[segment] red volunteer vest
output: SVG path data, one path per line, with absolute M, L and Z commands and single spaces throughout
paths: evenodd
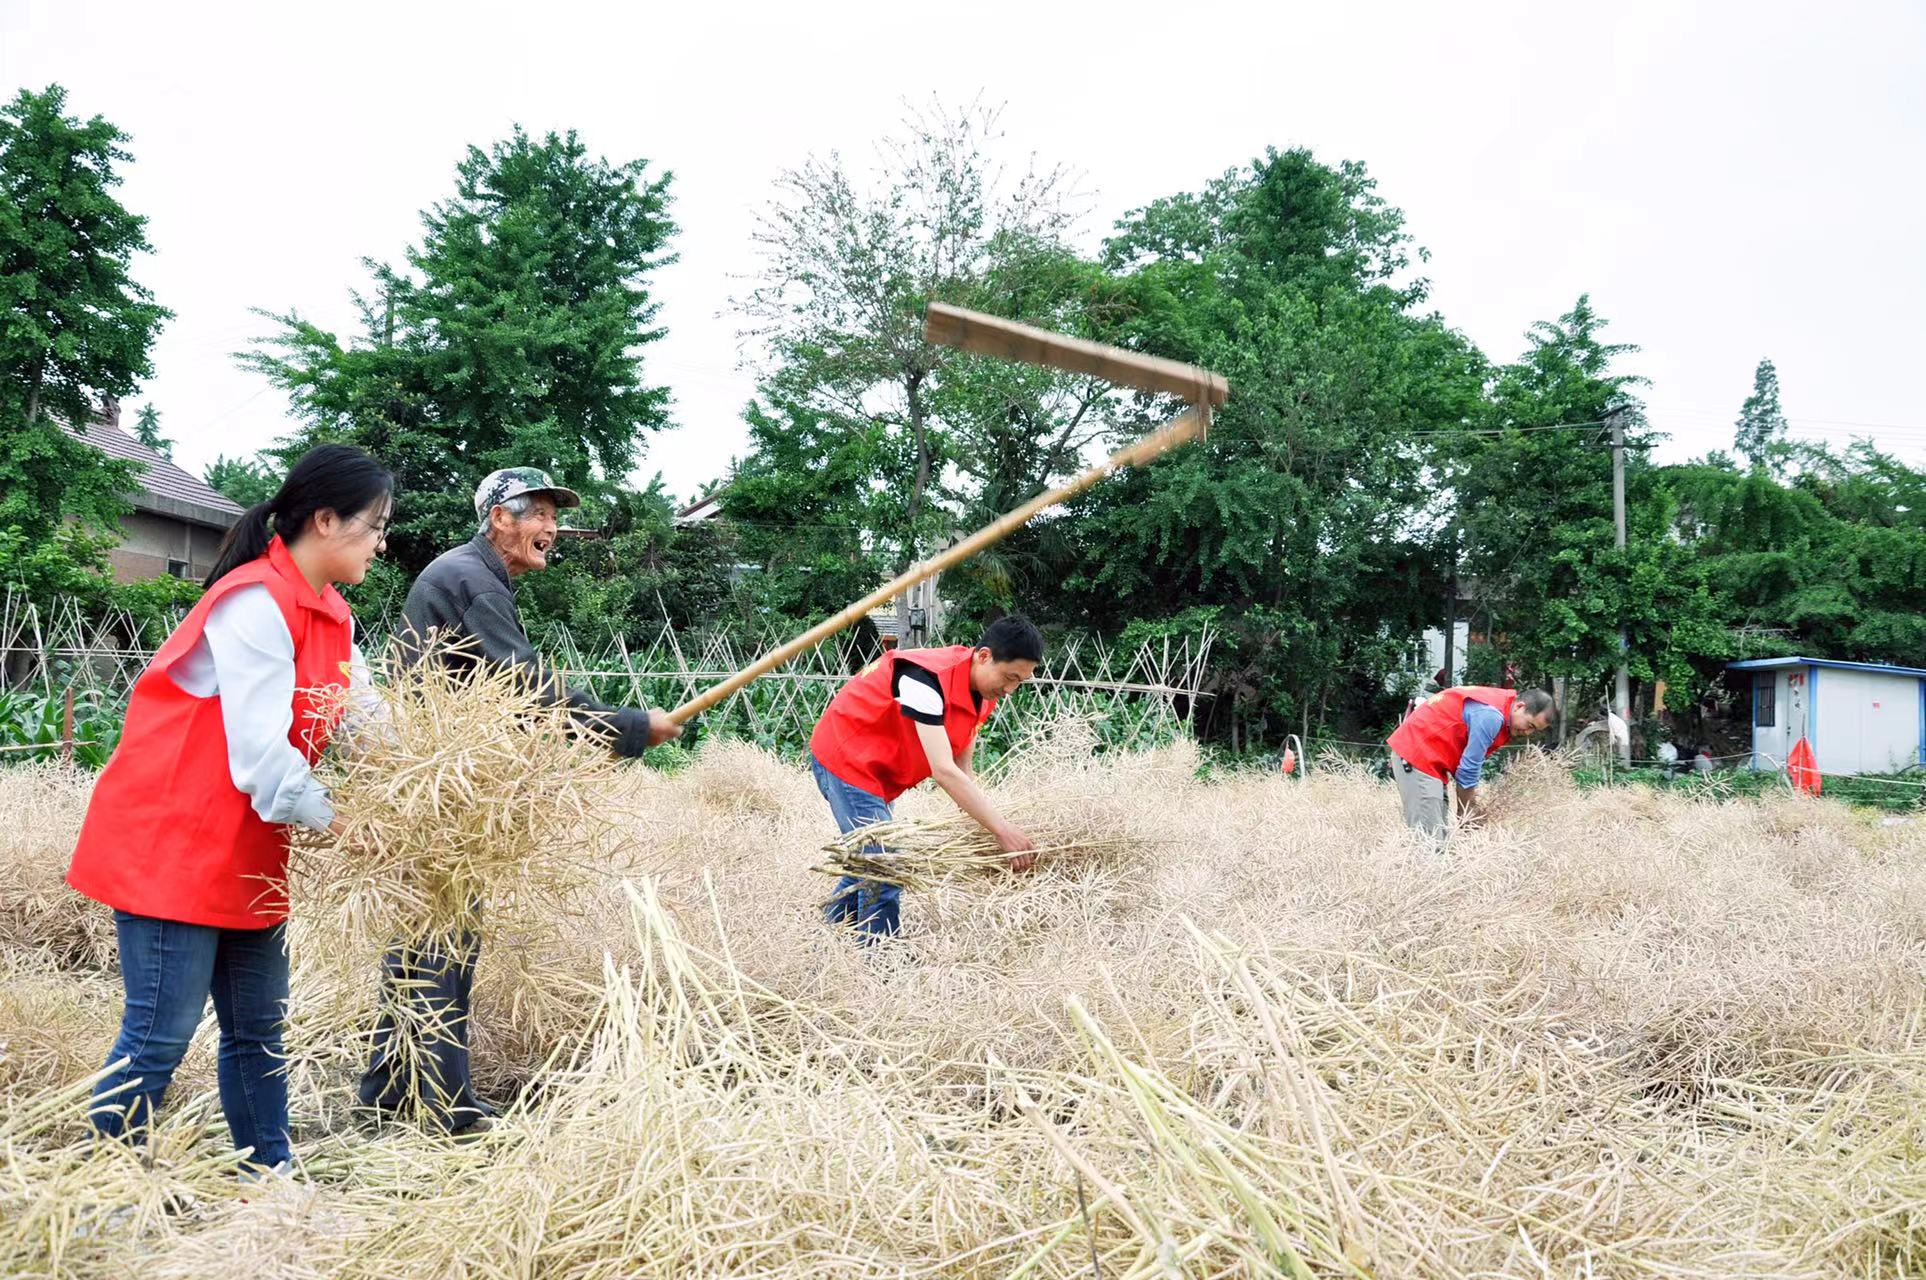
M 1463 721 L 1464 702 L 1475 701 L 1498 709 L 1505 716 L 1505 724 L 1491 744 L 1492 752 L 1508 743 L 1511 709 L 1519 694 L 1515 689 L 1475 686 L 1451 688 L 1435 695 L 1409 716 L 1387 740 L 1394 753 L 1422 772 L 1444 782 L 1461 762 L 1469 737 L 1469 727 Z
M 970 673 L 975 647 L 962 645 L 938 649 L 897 650 L 886 654 L 855 677 L 837 693 L 814 728 L 810 751 L 835 777 L 889 802 L 931 776 L 929 763 L 916 732 L 916 723 L 905 715 L 892 690 L 897 663 L 909 663 L 937 675 L 945 697 L 945 730 L 954 755 L 963 753 L 995 709 L 995 700 L 986 699 L 978 709 L 971 691 Z
M 219 696 L 200 698 L 181 690 L 168 673 L 200 640 L 209 612 L 225 594 L 250 584 L 264 584 L 279 607 L 294 643 L 295 691 L 289 740 L 312 764 L 324 749 L 333 726 L 325 717 L 320 689 L 344 686 L 352 639 L 349 607 L 332 585 L 318 596 L 301 575 L 278 536 L 264 556 L 235 569 L 214 584 L 164 644 L 134 685 L 120 742 L 96 783 L 66 880 L 74 889 L 117 910 L 190 924 L 247 929 L 266 928 L 286 918 L 287 827 L 262 821 L 231 778 Z

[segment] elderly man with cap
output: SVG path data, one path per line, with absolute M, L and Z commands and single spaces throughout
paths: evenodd
M 474 495 L 480 529 L 470 541 L 437 557 L 412 584 L 404 606 L 403 641 L 418 654 L 432 637 L 453 643 L 454 649 L 435 648 L 438 659 L 460 670 L 478 662 L 523 669 L 549 699 L 561 699 L 579 713 L 583 730 L 604 736 L 616 755 L 634 757 L 682 732 L 662 711 L 610 706 L 566 684 L 530 645 L 517 610 L 514 579 L 545 567 L 559 532 L 558 510 L 580 506 L 579 496 L 533 466 L 497 470 L 485 478 Z M 399 1031 L 393 1013 L 385 1014 L 377 1031 L 373 1059 L 359 1086 L 360 1102 L 381 1116 L 419 1109 L 421 1119 L 454 1134 L 485 1128 L 493 1111 L 474 1094 L 470 1074 L 467 1024 L 480 939 L 472 937 L 454 956 L 423 949 L 397 948 L 384 960 L 385 1004 L 405 1002 L 419 1006 L 409 1021 L 437 1028 L 412 1047 L 394 1043 Z
M 496 470 L 484 479 L 474 495 L 480 530 L 468 542 L 437 557 L 412 584 L 404 606 L 404 640 L 419 647 L 432 635 L 456 643 L 456 650 L 440 654 L 444 662 L 460 668 L 479 662 L 522 668 L 549 693 L 581 712 L 584 726 L 607 736 L 617 755 L 633 756 L 680 733 L 664 712 L 606 706 L 585 692 L 566 686 L 530 645 L 518 613 L 514 579 L 545 567 L 559 534 L 558 510 L 580 506 L 579 496 L 534 467 Z

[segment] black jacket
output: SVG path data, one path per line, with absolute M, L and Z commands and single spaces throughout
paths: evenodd
M 530 645 L 519 618 L 514 587 L 500 554 L 479 534 L 469 542 L 442 554 L 421 573 L 409 590 L 404 606 L 403 643 L 416 650 L 429 636 L 437 636 L 458 646 L 440 655 L 446 663 L 463 670 L 477 661 L 522 668 L 538 683 L 547 701 L 562 700 L 579 715 L 578 722 L 606 738 L 618 756 L 640 756 L 649 744 L 649 713 L 642 709 L 608 706 L 583 691 L 566 686 L 550 665 Z

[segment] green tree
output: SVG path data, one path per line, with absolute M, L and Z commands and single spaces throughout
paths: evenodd
M 1780 392 L 1778 376 L 1771 360 L 1763 359 L 1757 366 L 1753 391 L 1744 402 L 1735 425 L 1735 450 L 1754 467 L 1766 467 L 1782 456 L 1788 425 L 1780 407 Z
M 0 574 L 40 592 L 70 590 L 72 573 L 97 573 L 138 471 L 133 464 L 111 460 L 64 429 L 87 421 L 105 398 L 128 395 L 151 370 L 148 351 L 161 324 L 170 315 L 129 274 L 134 254 L 148 250 L 144 220 L 114 198 L 127 135 L 99 116 L 86 121 L 66 115 L 66 91 L 57 85 L 38 93 L 23 90 L 0 111 L 0 330 L 0 532 L 10 536 L 0 556 Z
M 778 494 L 796 498 L 821 466 L 838 476 L 831 490 L 806 506 L 811 520 L 781 572 L 813 570 L 812 584 L 784 592 L 799 607 L 824 608 L 852 583 L 846 574 L 823 572 L 831 559 L 848 554 L 848 527 L 861 528 L 861 567 L 903 568 L 964 526 L 1031 494 L 1075 465 L 1100 423 L 1091 411 L 1105 392 L 1082 379 L 984 362 L 923 340 L 924 305 L 934 298 L 1030 320 L 1063 321 L 1079 314 L 1067 301 L 1092 273 L 1065 246 L 1075 220 L 1066 170 L 1031 167 L 1012 177 L 997 161 L 998 112 L 977 106 L 951 112 L 940 107 L 911 117 L 880 145 L 876 170 L 860 175 L 836 155 L 812 159 L 778 178 L 778 194 L 761 216 L 756 238 L 765 260 L 757 284 L 738 304 L 761 351 L 761 395 L 750 415 L 753 448 L 726 500 L 732 515 L 766 526 L 776 523 Z M 996 557 L 981 557 L 970 567 L 994 598 Z M 777 421 L 803 434 L 807 451 L 784 442 Z
M 1523 357 L 1496 372 L 1481 429 L 1442 441 L 1440 466 L 1449 476 L 1465 579 L 1473 584 L 1475 628 L 1503 640 L 1504 655 L 1534 680 L 1548 675 L 1574 677 L 1587 695 L 1618 662 L 1618 628 L 1627 627 L 1633 675 L 1647 681 L 1657 674 L 1655 654 L 1672 651 L 1666 619 L 1686 605 L 1699 608 L 1698 581 L 1667 543 L 1665 505 L 1654 497 L 1649 455 L 1654 442 L 1635 391 L 1644 381 L 1619 371 L 1619 362 L 1637 347 L 1603 340 L 1606 321 L 1583 295 L 1559 320 L 1533 325 Z M 1628 548 L 1615 549 L 1610 422 L 1615 416 L 1625 432 L 1628 499 Z
M 673 524 L 674 511 L 658 476 L 646 489 L 618 494 L 602 522 L 603 538 L 566 542 L 551 555 L 566 572 L 551 571 L 523 581 L 533 584 L 547 579 L 564 585 L 571 595 L 558 607 L 551 604 L 550 615 L 578 621 L 627 620 L 626 630 L 639 639 L 648 639 L 664 621 L 685 632 L 731 620 L 748 621 L 754 610 L 746 609 L 732 571 L 743 559 L 736 546 L 735 532 L 726 521 L 709 521 L 682 529 Z
M 871 532 L 901 518 L 900 497 L 872 483 L 877 475 L 903 469 L 905 459 L 883 456 L 902 447 L 903 438 L 879 423 L 857 431 L 849 421 L 793 402 L 754 402 L 744 413 L 750 436 L 749 453 L 738 464 L 722 497 L 725 515 L 743 561 L 761 566 L 755 589 L 759 602 L 785 616 L 799 618 L 829 615 L 875 588 L 890 569 L 886 543 Z
M 1231 401 L 1217 414 L 1208 442 L 1104 483 L 1056 526 L 1072 553 L 1036 590 L 1059 600 L 1068 620 L 1109 630 L 1163 619 L 1212 617 L 1220 633 L 1208 726 L 1240 747 L 1339 718 L 1375 718 L 1385 697 L 1382 678 L 1443 596 L 1436 555 L 1423 536 L 1432 483 L 1421 441 L 1477 415 L 1485 362 L 1468 342 L 1423 308 L 1425 283 L 1408 277 L 1410 244 L 1401 213 L 1381 199 L 1363 165 L 1326 165 L 1304 150 L 1268 153 L 1197 192 L 1159 200 L 1127 217 L 1104 250 L 1119 285 L 1099 328 L 1107 339 L 1216 369 L 1232 383 Z M 1173 408 L 1149 402 L 1121 434 L 1135 434 Z
M 203 476 L 209 485 L 243 507 L 251 507 L 272 497 L 281 485 L 283 473 L 272 458 L 260 456 L 250 459 L 218 456 L 207 468 Z
M 149 251 L 144 218 L 121 206 L 111 190 L 122 181 L 115 167 L 132 159 L 122 146 L 128 136 L 99 116 L 84 122 L 64 114 L 67 93 L 57 84 L 38 94 L 24 89 L 0 113 L 0 251 L 0 301 L 6 320 L 0 332 L 0 357 L 7 417 L 31 427 L 49 414 L 69 423 L 85 421 L 104 397 L 127 397 L 150 371 L 149 350 L 161 323 L 172 315 L 129 275 L 133 254 Z
M 143 445 L 167 457 L 172 457 L 173 441 L 160 434 L 160 416 L 156 408 L 150 403 L 141 408 L 136 418 L 135 438 Z
M 358 298 L 360 332 L 345 342 L 290 312 L 276 317 L 280 332 L 241 359 L 288 394 L 304 428 L 280 453 L 290 456 L 317 438 L 346 439 L 367 448 L 395 471 L 401 496 L 384 582 L 397 582 L 475 531 L 472 493 L 486 473 L 509 464 L 540 466 L 585 495 L 589 524 L 611 517 L 651 432 L 668 426 L 667 391 L 644 382 L 643 347 L 661 337 L 647 276 L 664 263 L 673 225 L 667 214 L 669 175 L 650 178 L 646 160 L 618 164 L 592 157 L 574 132 L 535 139 L 519 129 L 486 151 L 473 147 L 457 167 L 455 194 L 423 214 L 424 236 L 401 269 L 370 263 L 375 289 Z M 529 579 L 530 597 L 538 609 L 561 610 L 579 594 L 572 570 Z
M 1796 445 L 1782 456 L 1798 466 L 1790 481 L 1758 467 L 1742 469 L 1719 457 L 1665 469 L 1660 475 L 1676 511 L 1672 540 L 1689 551 L 1720 604 L 1735 657 L 1807 652 L 1829 657 L 1926 665 L 1926 505 L 1926 474 L 1862 441 L 1841 452 L 1816 445 Z

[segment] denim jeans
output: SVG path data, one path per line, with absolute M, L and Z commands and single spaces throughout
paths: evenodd
M 469 1039 L 473 987 L 481 940 L 475 934 L 463 934 L 452 953 L 438 947 L 395 947 L 384 956 L 382 984 L 383 1011 L 377 1028 L 372 1059 L 359 1084 L 358 1095 L 363 1105 L 388 1113 L 404 1115 L 448 1131 L 459 1131 L 494 1112 L 473 1093 Z
M 125 1002 L 121 1028 L 108 1058 L 109 1065 L 128 1059 L 95 1085 L 95 1098 L 131 1081 L 132 1086 L 98 1101 L 90 1116 L 96 1131 L 111 1138 L 149 1126 L 212 996 L 220 1031 L 218 1077 L 221 1102 L 235 1148 L 252 1150 L 251 1163 L 272 1167 L 289 1157 L 287 1087 L 282 1065 L 282 1032 L 289 987 L 289 968 L 284 924 L 254 931 L 201 926 L 115 911 L 115 919 Z
M 823 912 L 831 924 L 850 924 L 869 941 L 877 937 L 897 934 L 900 927 L 900 886 L 851 876 L 840 877 Z M 812 756 L 812 771 L 820 791 L 827 800 L 840 832 L 846 834 L 857 828 L 891 819 L 890 805 L 880 797 L 843 781 Z M 881 852 L 881 846 L 869 846 L 864 852 Z

